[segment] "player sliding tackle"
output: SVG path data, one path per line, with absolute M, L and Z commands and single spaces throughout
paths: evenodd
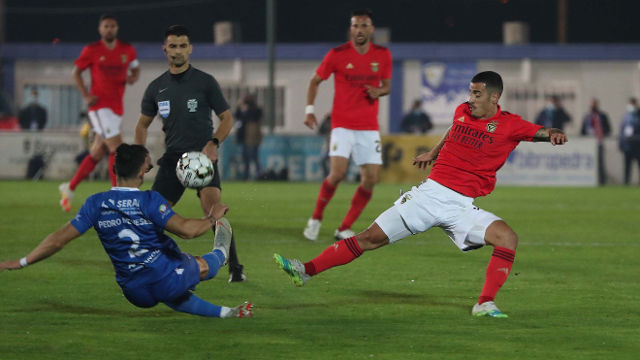
M 55 232 L 49 235 L 32 251 L 25 257 L 0 263 L 0 270 L 17 270 L 44 259 L 59 251 L 69 242 L 94 227 L 103 246 L 112 261 L 116 274 L 116 280 L 128 301 L 138 307 L 149 308 L 161 302 L 177 311 L 204 316 L 226 318 L 252 316 L 252 304 L 247 302 L 233 308 L 215 305 L 201 299 L 191 292 L 200 281 L 214 278 L 221 267 L 227 263 L 232 232 L 229 222 L 223 217 L 229 208 L 224 204 L 217 203 L 211 207 L 208 215 L 202 219 L 186 219 L 174 212 L 165 199 L 156 191 L 139 191 L 144 176 L 152 167 L 147 149 L 140 145 L 121 144 L 116 150 L 115 163 L 115 172 L 117 176 L 117 185 L 108 191 L 92 195 L 87 199 L 74 219 Z M 163 233 L 164 229 L 185 239 L 198 237 L 216 225 L 213 250 L 203 256 L 194 256 L 182 252 L 171 238 Z
M 494 249 L 487 268 L 485 281 L 477 303 L 472 308 L 472 315 L 507 318 L 494 303 L 495 296 L 508 277 L 514 260 L 518 239 L 517 235 L 506 222 L 490 212 L 480 209 L 473 204 L 475 198 L 489 194 L 495 187 L 496 173 L 505 162 L 510 152 L 522 141 L 546 141 L 554 145 L 563 145 L 568 139 L 561 130 L 532 124 L 519 116 L 502 110 L 498 104 L 503 88 L 502 78 L 492 70 L 476 74 L 471 81 L 469 101 L 458 106 L 451 125 L 440 142 L 431 151 L 416 156 L 412 163 L 423 170 L 429 165 L 434 164 L 427 180 L 401 196 L 390 208 L 381 214 L 367 230 L 330 246 L 314 259 L 304 264 L 297 260 L 289 260 L 278 254 L 274 254 L 275 261 L 291 278 L 296 285 L 301 286 L 313 276 L 333 267 L 346 264 L 358 258 L 364 251 L 373 250 L 412 235 L 424 232 L 433 227 L 441 227 L 461 251 L 473 250 L 490 244 Z

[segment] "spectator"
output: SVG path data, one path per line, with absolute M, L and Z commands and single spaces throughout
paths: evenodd
M 550 99 L 550 101 L 547 105 L 538 115 L 535 122 L 536 124 L 551 128 L 555 128 L 563 130 L 566 123 L 570 122 L 571 119 L 562 106 L 559 96 L 553 95 Z
M 262 139 L 261 127 L 262 109 L 256 103 L 254 96 L 247 94 L 240 103 L 237 109 L 234 117 L 240 124 L 237 134 L 238 143 L 242 145 L 242 152 L 244 167 L 244 180 L 248 180 L 250 176 L 250 168 L 252 161 L 255 165 L 256 173 L 256 177 L 260 176 L 261 171 L 259 159 L 259 149 Z
M 623 152 L 624 160 L 624 184 L 629 185 L 631 177 L 631 169 L 633 161 L 635 160 L 640 172 L 640 112 L 636 98 L 630 98 L 629 104 L 627 106 L 627 112 L 623 118 L 620 130 L 619 139 L 619 149 Z
M 402 131 L 408 133 L 418 133 L 423 134 L 429 131 L 433 126 L 430 118 L 422 109 L 422 104 L 421 100 L 415 100 L 409 112 L 404 116 L 402 120 L 401 127 Z
M 606 171 L 604 159 L 604 138 L 610 134 L 610 125 L 608 117 L 605 113 L 600 110 L 598 98 L 592 98 L 589 112 L 585 115 L 581 130 L 581 135 L 586 136 L 586 135 L 593 136 L 597 139 L 598 145 L 597 149 L 598 165 L 598 181 L 599 185 L 604 185 L 606 182 Z
M 38 103 L 38 91 L 35 87 L 31 89 L 31 101 L 24 108 L 20 110 L 18 117 L 19 123 L 22 130 L 42 130 L 46 126 L 47 120 L 47 110 L 43 106 Z

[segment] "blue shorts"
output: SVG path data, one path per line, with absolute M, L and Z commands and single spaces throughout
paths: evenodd
M 160 302 L 165 302 L 174 300 L 184 296 L 200 282 L 200 269 L 195 257 L 189 254 L 182 253 L 182 260 L 181 264 L 174 268 L 168 275 L 161 279 L 156 281 L 147 283 L 135 281 L 136 284 L 126 284 L 122 286 L 122 291 L 129 302 L 136 306 L 145 308 L 154 306 Z

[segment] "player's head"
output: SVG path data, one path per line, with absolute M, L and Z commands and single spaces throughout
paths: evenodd
M 100 16 L 98 30 L 102 40 L 109 42 L 113 42 L 117 38 L 118 28 L 118 24 L 116 19 L 114 15 L 110 14 L 104 14 Z
M 189 63 L 189 56 L 192 52 L 192 45 L 190 42 L 190 35 L 188 29 L 182 25 L 171 25 L 165 32 L 163 50 L 166 54 L 169 60 L 170 66 L 179 68 Z
M 350 21 L 350 37 L 354 44 L 359 46 L 367 44 L 370 40 L 374 30 L 373 21 L 373 12 L 369 9 L 363 8 L 361 9 L 357 9 L 352 11 Z
M 116 150 L 114 169 L 119 184 L 122 181 L 139 180 L 140 184 L 145 173 L 151 170 L 152 166 L 148 151 L 143 145 L 133 145 L 122 143 Z
M 469 102 L 473 116 L 479 118 L 488 118 L 494 115 L 497 111 L 497 105 L 503 90 L 503 84 L 501 76 L 497 73 L 492 71 L 487 71 L 476 74 L 472 79 L 470 85 L 470 93 Z

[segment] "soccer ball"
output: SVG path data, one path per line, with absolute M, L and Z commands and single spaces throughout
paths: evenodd
M 214 176 L 214 169 L 211 161 L 204 153 L 193 151 L 184 153 L 177 162 L 176 169 L 176 176 L 183 186 L 191 188 L 200 188 L 209 184 Z

